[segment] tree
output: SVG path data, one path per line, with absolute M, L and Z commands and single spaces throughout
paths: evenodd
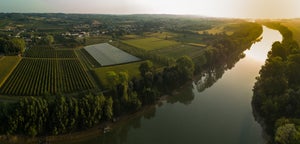
M 287 63 L 288 70 L 287 68 L 288 76 L 289 84 L 295 86 L 299 86 L 300 84 L 300 76 L 299 78 L 300 70 L 300 54 L 293 54 L 288 57 L 288 65 Z
M 48 35 L 44 38 L 46 39 L 44 40 L 46 44 L 50 45 L 54 43 L 54 37 L 52 35 Z
M 119 76 L 120 86 L 122 87 L 120 92 L 118 93 L 121 94 L 122 98 L 123 103 L 124 102 L 127 102 L 128 100 L 128 73 L 126 72 L 119 72 Z
M 284 61 L 286 58 L 286 51 L 284 46 L 283 48 L 283 45 L 278 41 L 277 41 L 273 43 L 272 48 L 272 52 L 271 50 L 272 56 L 273 57 L 274 57 L 278 56 L 282 58 Z
M 275 142 L 279 144 L 299 144 L 300 137 L 300 133 L 296 130 L 296 128 L 294 124 L 285 124 L 285 125 L 278 127 L 276 131 L 275 138 Z
M 116 86 L 119 82 L 119 76 L 113 71 L 108 71 L 106 74 L 106 79 L 107 83 L 111 89 L 115 89 Z
M 153 67 L 153 65 L 151 61 L 147 60 L 147 61 L 142 63 L 139 67 L 140 73 L 142 77 L 146 77 L 145 76 L 147 72 L 151 72 Z
M 0 54 L 1 52 L 6 54 L 7 55 L 11 55 L 22 54 L 25 50 L 25 41 L 22 39 L 18 38 L 14 38 L 9 40 L 4 39 L 0 39 Z
M 193 76 L 195 68 L 194 69 L 194 64 L 191 58 L 187 56 L 183 56 L 181 57 L 176 61 L 176 65 L 179 72 L 183 77 L 184 79 L 184 81 L 188 79 L 191 79 Z
M 7 40 L 2 38 L 0 38 L 0 53 L 4 53 L 5 52 L 5 48 L 8 47 L 9 44 Z
M 113 101 L 111 97 L 107 98 L 106 97 L 105 104 L 105 115 L 108 120 L 110 120 L 113 116 Z

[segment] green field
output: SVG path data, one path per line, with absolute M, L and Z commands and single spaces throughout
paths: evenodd
M 42 95 L 46 92 L 51 94 L 64 93 L 70 93 L 78 91 L 91 89 L 95 87 L 94 86 L 88 76 L 86 72 L 83 68 L 78 60 L 59 60 L 39 59 L 35 59 L 23 58 L 19 64 L 11 74 L 2 86 L 0 90 L 1 94 L 9 95 L 24 96 L 33 96 Z
M 166 48 L 178 45 L 179 43 L 174 41 L 161 39 L 156 38 L 152 37 L 148 37 L 150 38 L 135 39 L 133 40 L 129 40 L 121 41 L 124 43 L 130 45 L 134 47 L 139 48 L 150 51 L 159 49 Z
M 94 69 L 94 73 L 97 79 L 103 86 L 107 85 L 107 83 L 105 77 L 107 72 L 109 71 L 113 71 L 117 73 L 120 72 L 127 72 L 129 76 L 130 79 L 134 77 L 139 78 L 140 78 L 139 66 L 143 61 L 139 62 L 137 62 L 126 64 L 118 65 L 114 66 L 102 67 Z
M 300 20 L 291 20 L 281 23 L 285 26 L 286 26 L 292 31 L 294 39 L 298 42 L 299 45 L 300 43 Z
M 154 37 L 160 39 L 168 39 L 176 37 L 178 35 L 176 33 L 166 32 L 157 32 L 155 33 L 146 33 L 145 35 L 148 37 Z
M 15 67 L 19 62 L 21 59 L 20 57 L 14 56 L 5 56 L 0 58 L 0 88 L 1 86 L 4 82 Z
M 184 55 L 186 55 L 192 58 L 192 59 L 197 57 L 198 56 L 202 55 L 202 53 L 204 49 L 204 47 L 199 47 L 188 45 L 179 45 L 177 46 L 172 48 L 158 49 L 160 50 L 151 51 L 154 53 L 169 57 L 172 57 L 176 59 Z

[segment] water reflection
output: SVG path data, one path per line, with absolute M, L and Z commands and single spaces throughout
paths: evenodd
M 216 64 L 207 71 L 203 72 L 198 78 L 196 78 L 194 82 L 199 93 L 200 92 L 204 91 L 207 88 L 211 87 L 214 83 L 218 81 L 218 79 L 222 78 L 222 77 L 226 70 L 228 70 L 234 67 L 235 64 L 241 59 L 245 57 L 245 55 L 243 54 L 239 54 L 239 56 L 233 56 L 229 58 L 225 61 L 222 62 L 218 64 Z

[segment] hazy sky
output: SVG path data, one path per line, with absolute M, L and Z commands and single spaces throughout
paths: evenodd
M 144 14 L 191 14 L 207 16 L 221 17 L 266 18 L 289 18 L 300 17 L 300 0 L 0 0 L 0 12 L 51 12 L 58 13 L 56 12 L 71 13 L 90 13 L 113 14 L 137 14 L 135 13 Z

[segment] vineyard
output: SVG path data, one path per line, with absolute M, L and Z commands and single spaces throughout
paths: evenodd
M 70 93 L 75 91 L 92 89 L 94 86 L 78 59 L 68 60 L 63 60 L 41 59 L 37 59 L 23 58 L 19 64 L 10 76 L 5 82 L 1 88 L 0 91 L 2 94 L 11 95 L 22 95 L 26 96 L 31 95 L 35 96 L 38 95 L 42 95 L 46 93 L 54 94 L 61 93 Z
M 76 54 L 75 56 L 74 50 L 57 49 L 47 46 L 37 46 L 39 47 L 34 47 L 27 49 L 24 55 L 25 57 L 38 58 L 76 58 Z

